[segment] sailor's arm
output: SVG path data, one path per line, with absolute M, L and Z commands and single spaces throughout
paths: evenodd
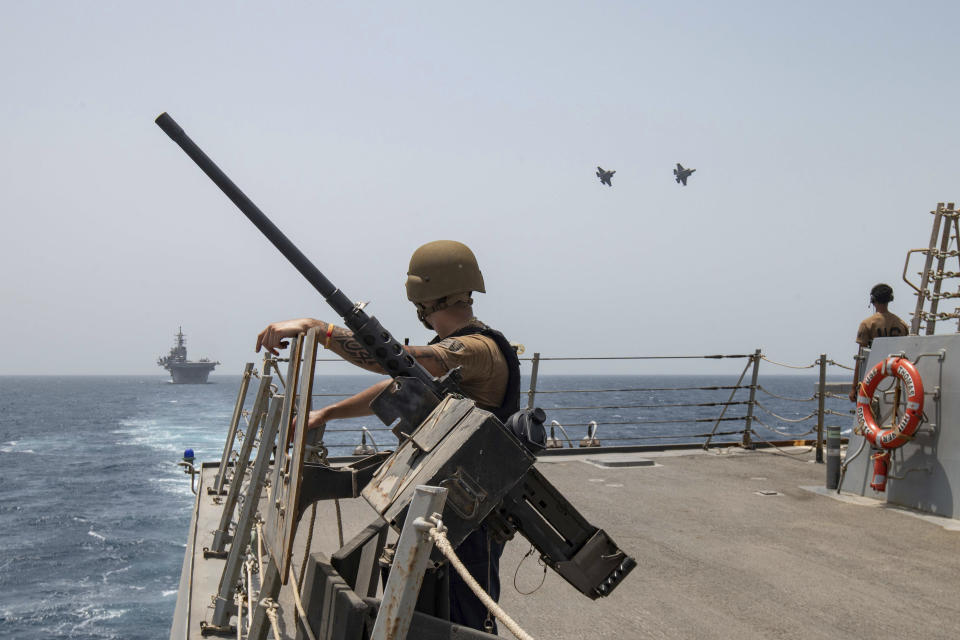
M 392 380 L 388 379 L 379 382 L 368 388 L 346 399 L 318 410 L 309 413 L 307 429 L 317 428 L 332 420 L 360 417 L 374 414 L 370 406 L 376 396 L 389 386 Z M 432 375 L 439 376 L 446 372 L 445 368 L 436 356 L 434 350 L 430 347 L 407 346 L 407 350 L 418 359 Z
M 321 334 L 330 336 L 328 348 L 342 358 L 357 366 L 372 372 L 384 374 L 388 373 L 371 357 L 349 329 L 322 323 Z M 433 347 L 427 346 L 412 346 L 408 345 L 403 348 L 411 355 L 433 376 L 438 377 L 446 373 L 447 369 Z M 327 341 L 324 337 L 325 347 Z
M 861 364 L 863 353 L 863 347 L 858 344 L 858 353 L 855 358 L 855 362 L 852 385 L 849 395 L 849 400 L 856 403 L 860 378 Z
M 310 412 L 307 425 L 308 430 L 317 428 L 332 420 L 360 417 L 374 414 L 369 405 L 373 399 L 390 384 L 391 380 L 384 380 L 350 397 L 321 409 Z
M 287 347 L 286 339 L 293 337 L 314 327 L 318 327 L 321 344 L 345 360 L 370 372 L 385 374 L 387 373 L 356 339 L 349 329 L 311 318 L 303 318 L 272 323 L 257 336 L 256 351 L 264 349 L 277 356 L 279 350 Z M 432 375 L 437 376 L 443 375 L 447 370 L 434 348 L 427 346 L 408 346 L 404 348 Z

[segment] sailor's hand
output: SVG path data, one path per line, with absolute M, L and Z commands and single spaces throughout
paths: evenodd
M 327 414 L 326 408 L 312 411 L 308 414 L 306 428 L 307 431 L 318 428 L 326 424 L 326 423 L 329 418 Z M 291 427 L 288 431 L 288 438 L 287 445 L 288 447 L 293 444 L 295 428 L 291 424 Z
M 856 402 L 857 398 L 856 391 L 856 387 L 852 388 L 849 394 L 849 400 L 852 402 Z
M 311 411 L 308 417 L 307 424 L 307 430 L 319 428 L 325 425 L 328 419 L 326 409 L 321 409 L 319 410 Z
M 261 348 L 265 349 L 273 355 L 278 355 L 278 349 L 285 349 L 289 345 L 284 339 L 296 336 L 321 323 L 317 320 L 306 318 L 298 319 L 272 323 L 265 328 L 257 337 L 256 352 L 260 352 Z

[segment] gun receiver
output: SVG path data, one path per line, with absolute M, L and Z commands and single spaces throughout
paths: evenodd
M 608 596 L 636 565 L 636 561 L 621 550 L 605 531 L 590 524 L 564 496 L 534 466 L 536 460 L 531 451 L 490 413 L 478 408 L 472 400 L 447 397 L 412 437 L 401 444 L 393 454 L 383 462 L 360 493 L 383 519 L 399 529 L 407 517 L 408 508 L 417 485 L 445 487 L 448 491 L 443 516 L 449 541 L 455 548 L 484 523 L 493 537 L 503 543 L 518 531 L 539 551 L 544 561 L 576 589 L 591 599 Z
M 367 315 L 360 304 L 355 304 L 339 289 L 335 287 L 289 239 L 192 140 L 170 115 L 164 112 L 156 119 L 156 123 L 200 168 L 290 262 L 325 299 L 330 306 L 341 318 L 367 352 L 396 382 L 374 400 L 371 406 L 378 417 L 388 425 L 400 419 L 393 431 L 398 435 L 411 433 L 447 393 L 458 391 L 459 372 L 454 371 L 442 378 L 434 378 L 429 372 L 404 350 L 403 346 L 373 317 Z

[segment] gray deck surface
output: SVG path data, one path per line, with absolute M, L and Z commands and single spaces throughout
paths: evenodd
M 790 456 L 764 451 L 716 453 L 684 452 L 639 455 L 656 462 L 655 466 L 602 468 L 586 462 L 583 456 L 541 459 L 537 466 L 594 525 L 605 529 L 639 564 L 609 598 L 590 602 L 550 570 L 543 585 L 531 595 L 521 595 L 514 586 L 514 575 L 521 591 L 531 591 L 544 574 L 533 555 L 518 566 L 529 545 L 520 537 L 509 543 L 501 562 L 502 606 L 535 638 L 960 638 L 960 532 L 871 501 L 864 505 L 832 499 L 802 488 L 824 484 L 824 465 L 812 463 L 812 454 Z M 320 504 L 312 549 L 330 552 L 337 546 L 333 504 Z M 216 578 L 198 573 L 194 587 L 194 620 L 189 637 L 199 637 L 196 615 L 209 616 L 209 593 L 216 590 Z M 347 538 L 370 519 L 371 509 L 361 500 L 344 503 Z M 280 598 L 286 630 L 292 626 L 290 594 L 286 589 Z M 297 535 L 301 546 L 306 536 L 306 516 Z M 200 548 L 205 544 L 203 516 L 198 535 Z M 298 571 L 303 546 L 293 555 Z M 758 491 L 775 491 L 778 495 L 759 495 Z

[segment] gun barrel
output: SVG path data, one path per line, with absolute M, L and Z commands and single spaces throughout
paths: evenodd
M 402 376 L 415 378 L 436 389 L 437 383 L 426 369 L 405 352 L 397 340 L 374 318 L 369 316 L 326 278 L 313 264 L 190 138 L 171 116 L 164 112 L 156 118 L 156 124 L 193 159 L 200 168 L 293 265 L 324 298 L 337 314 L 341 316 L 371 357 L 375 358 L 387 373 L 394 377 Z
M 170 115 L 164 112 L 156 119 L 156 123 L 173 141 L 177 143 L 200 168 L 293 265 L 327 301 L 341 317 L 346 317 L 354 306 L 350 299 L 336 288 L 289 239 L 193 141 Z

